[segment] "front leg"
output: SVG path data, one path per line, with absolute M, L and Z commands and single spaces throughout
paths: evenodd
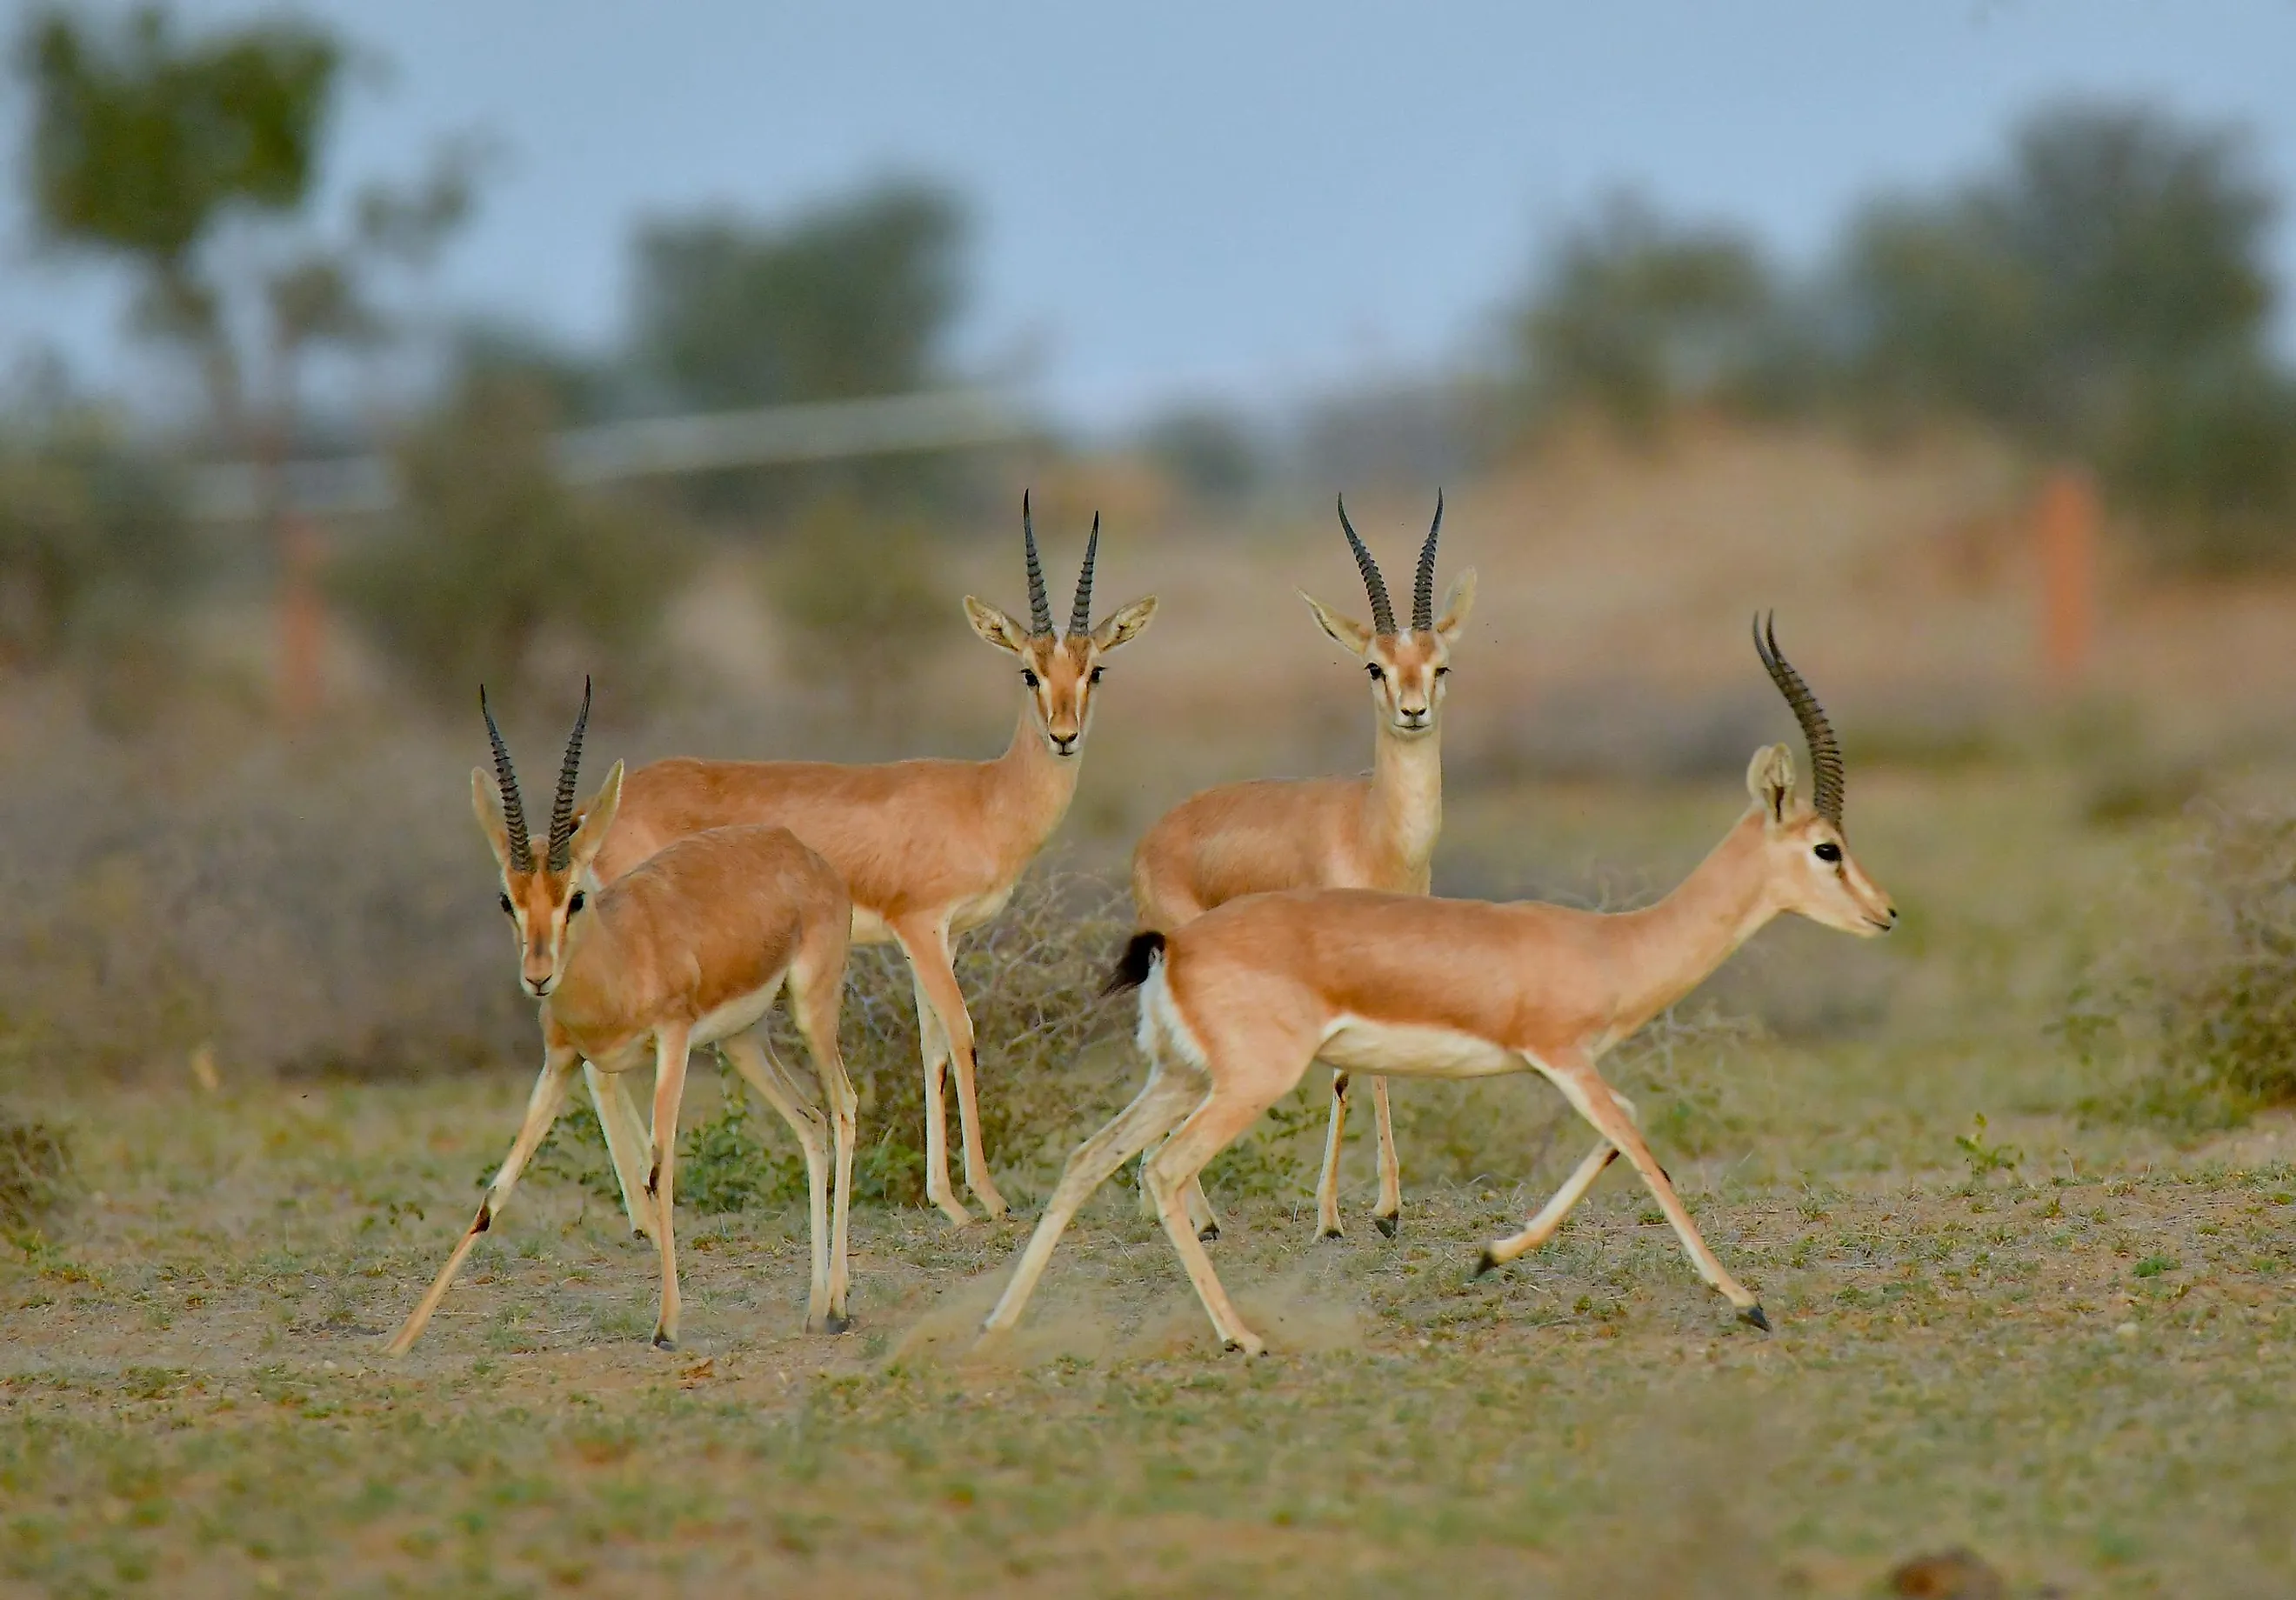
M 1377 1143 L 1379 1194 L 1374 1215 L 1374 1225 L 1382 1235 L 1393 1238 L 1398 1230 L 1400 1204 L 1399 1168 L 1395 1146 L 1387 1079 L 1375 1075 L 1372 1080 L 1375 1129 Z
M 966 1184 L 993 1220 L 1009 1210 L 989 1175 L 980 1128 L 975 1076 L 975 1035 L 954 970 L 946 926 L 911 923 L 895 930 L 912 964 L 919 987 L 939 1019 L 947 1041 L 956 1091 Z M 933 1180 L 929 1152 L 928 1182 Z M 945 1169 L 939 1178 L 946 1193 Z
M 387 1355 L 403 1356 L 430 1319 L 480 1235 L 487 1233 L 506 1203 L 524 1166 L 545 1138 L 569 1092 L 579 1055 L 569 1046 L 545 1047 L 545 1063 L 532 1090 L 521 1128 L 506 1159 L 490 1184 L 475 1217 L 428 1291 L 386 1349 Z
M 647 1173 L 648 1136 L 638 1112 L 626 1073 L 603 1073 L 594 1064 L 585 1063 L 584 1076 L 607 1144 L 610 1159 L 634 1238 L 650 1234 L 651 1202 L 645 1198 L 644 1185 Z
M 684 1022 L 661 1024 L 656 1030 L 656 1076 L 652 1128 L 651 1167 L 646 1187 L 655 1215 L 661 1273 L 660 1308 L 653 1340 L 656 1348 L 666 1350 L 676 1349 L 680 1311 L 674 1237 L 674 1180 L 679 1115 L 689 1052 L 690 1030 Z

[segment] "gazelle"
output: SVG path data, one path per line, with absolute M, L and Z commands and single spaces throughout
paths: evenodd
M 650 1133 L 632 1126 L 609 1143 L 627 1202 L 642 1194 L 647 1227 L 658 1243 L 662 1284 L 654 1344 L 674 1349 L 680 1320 L 672 1217 L 679 1109 L 690 1048 L 714 1043 L 792 1128 L 806 1156 L 812 1252 L 808 1329 L 832 1333 L 847 1328 L 848 1216 L 857 1104 L 839 1050 L 837 1030 L 852 910 L 838 874 L 785 828 L 752 825 L 714 829 L 676 841 L 600 891 L 585 886 L 602 844 L 614 826 L 625 778 L 619 761 L 577 822 L 574 792 L 590 693 L 586 696 L 562 761 L 545 852 L 537 859 L 509 753 L 480 693 L 494 758 L 494 792 L 484 768 L 472 771 L 472 806 L 500 866 L 502 907 L 514 924 L 523 989 L 540 1002 L 545 1061 L 515 1142 L 448 1261 L 388 1348 L 402 1355 L 423 1329 L 479 1236 L 489 1230 L 561 1109 L 578 1066 L 587 1063 L 611 1086 L 601 1103 L 621 1104 L 620 1079 L 652 1059 L 655 1085 Z M 784 986 L 828 1108 L 775 1056 L 760 1023 Z M 833 1156 L 833 1202 L 827 1167 Z
M 1462 634 L 1476 593 L 1472 568 L 1455 579 L 1439 619 L 1434 610 L 1435 562 L 1444 506 L 1439 493 L 1434 516 L 1418 556 L 1410 630 L 1398 630 L 1382 574 L 1338 501 L 1339 520 L 1364 580 L 1373 619 L 1369 627 L 1300 593 L 1324 632 L 1365 663 L 1374 723 L 1374 761 L 1368 777 L 1251 781 L 1204 791 L 1168 811 L 1143 839 L 1133 857 L 1132 888 L 1142 929 L 1168 934 L 1204 912 L 1245 894 L 1291 889 L 1357 888 L 1424 895 L 1442 818 L 1439 718 L 1452 648 Z M 1350 1074 L 1334 1071 L 1325 1153 L 1317 1188 L 1319 1235 L 1341 1236 L 1337 1167 L 1349 1105 Z M 1395 1234 L 1400 1208 L 1399 1177 L 1385 1080 L 1374 1075 L 1371 1085 L 1377 1137 L 1379 1194 L 1373 1218 L 1382 1234 Z M 1191 1211 L 1205 1236 L 1218 1236 L 1217 1221 L 1198 1184 L 1191 1186 Z
M 1065 631 L 1055 630 L 1025 496 L 1022 523 L 1031 618 L 1026 626 L 988 603 L 967 595 L 964 609 L 979 637 L 1017 658 L 1024 693 L 1015 732 L 1004 754 L 988 761 L 919 759 L 866 766 L 790 761 L 661 760 L 631 773 L 622 792 L 619 816 L 595 859 L 598 880 L 610 883 L 677 839 L 730 824 L 772 824 L 788 827 L 841 874 L 852 898 L 855 942 L 897 942 L 912 965 L 924 1077 L 927 1194 L 953 1223 L 971 1220 L 949 1184 L 943 1093 L 944 1071 L 954 1065 L 966 1184 L 992 1218 L 1007 1210 L 989 1175 L 977 1112 L 974 1031 L 952 966 L 952 936 L 988 921 L 1005 906 L 1020 876 L 1061 823 L 1073 797 L 1103 660 L 1145 628 L 1158 603 L 1152 595 L 1126 605 L 1095 627 L 1089 619 L 1099 525 L 1095 516 Z M 644 1222 L 625 1180 L 625 1199 L 634 1227 Z M 611 1115 L 628 1127 L 636 1113 L 626 1105 Z
M 1755 647 L 1802 727 L 1814 771 L 1811 802 L 1796 800 L 1792 755 L 1783 744 L 1758 750 L 1747 772 L 1751 807 L 1690 876 L 1658 903 L 1637 912 L 1599 914 L 1537 903 L 1491 904 L 1349 890 L 1283 892 L 1236 900 L 1169 934 L 1136 934 L 1109 986 L 1141 988 L 1139 1037 L 1152 1070 L 1140 1095 L 1074 1154 L 986 1330 L 1013 1325 L 1069 1219 L 1092 1190 L 1126 1160 L 1177 1127 L 1149 1163 L 1148 1184 L 1166 1230 L 1226 1347 L 1259 1354 L 1265 1345 L 1230 1304 L 1186 1211 L 1186 1188 L 1205 1164 L 1300 1080 L 1311 1059 L 1383 1074 L 1464 1079 L 1534 1071 L 1546 1077 L 1599 1132 L 1602 1142 L 1522 1232 L 1486 1247 L 1478 1272 L 1511 1261 L 1546 1241 L 1611 1160 L 1622 1153 L 1643 1177 L 1702 1276 L 1758 1328 L 1769 1327 L 1759 1301 L 1715 1259 L 1641 1136 L 1631 1108 L 1597 1073 L 1601 1054 L 1692 989 L 1770 919 L 1788 911 L 1863 937 L 1888 932 L 1898 917 L 1889 898 L 1849 855 L 1842 823 L 1843 767 L 1831 728 L 1807 685 L 1758 624 Z

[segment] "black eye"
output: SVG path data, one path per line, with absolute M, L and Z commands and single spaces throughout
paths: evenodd
M 1366 663 L 1366 671 L 1373 681 L 1384 681 L 1385 675 L 1382 667 L 1375 663 Z
M 1840 846 L 1831 841 L 1823 841 L 1814 846 L 1814 853 L 1818 859 L 1829 863 L 1838 863 L 1843 858 Z
M 1447 665 L 1435 669 L 1434 677 L 1438 678 L 1441 678 L 1447 676 L 1449 670 Z
M 1090 671 L 1088 677 L 1088 683 L 1096 684 L 1102 680 L 1103 669 L 1095 665 Z
M 1032 689 L 1038 687 L 1041 680 L 1033 669 L 1023 669 L 1021 674 L 1025 685 Z
M 514 915 L 513 907 L 510 898 L 505 891 L 498 896 L 498 901 L 501 910 L 506 915 Z
M 584 909 L 586 902 L 585 891 L 578 890 L 570 897 L 568 907 L 569 916 L 578 914 Z

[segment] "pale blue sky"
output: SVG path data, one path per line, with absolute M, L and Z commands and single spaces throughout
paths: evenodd
M 1611 185 L 1634 185 L 1677 212 L 1742 221 L 1791 260 L 1814 258 L 1855 198 L 1876 186 L 1929 185 L 1988 158 L 2019 111 L 2064 94 L 2147 96 L 2188 114 L 2246 122 L 2274 180 L 2296 193 L 2296 4 L 2288 0 L 1942 0 L 1608 4 L 1163 3 L 1153 7 L 896 0 L 800 6 L 738 0 L 338 0 L 312 5 L 391 62 L 390 80 L 358 90 L 347 115 L 336 172 L 348 180 L 410 168 L 433 137 L 473 127 L 496 135 L 507 157 L 444 276 L 449 298 L 602 341 L 619 321 L 631 218 L 716 201 L 775 211 L 889 170 L 945 177 L 972 199 L 979 221 L 972 359 L 1028 365 L 1045 402 L 1086 423 L 1115 424 L 1178 397 L 1285 398 L 1371 367 L 1406 369 L 1473 353 L 1546 230 Z M 97 373 L 116 373 L 117 286 L 29 262 L 20 222 L 10 222 L 11 264 L 0 286 L 0 341 L 52 337 Z M 184 13 L 205 21 L 258 10 L 234 0 L 193 0 Z M 2276 254 L 2296 280 L 2296 231 L 2284 217 Z

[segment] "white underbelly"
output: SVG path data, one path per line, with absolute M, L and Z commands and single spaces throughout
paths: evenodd
M 1341 1069 L 1382 1076 L 1468 1079 L 1507 1074 L 1529 1070 L 1522 1054 L 1474 1036 L 1439 1027 L 1373 1022 L 1344 1014 L 1335 1021 L 1316 1053 L 1317 1059 Z
M 760 989 L 739 996 L 699 1018 L 689 1034 L 689 1048 L 698 1048 L 736 1035 L 756 1025 L 771 1007 L 781 989 L 783 980 L 779 978 Z M 656 1036 L 650 1030 L 603 1057 L 587 1057 L 590 1066 L 609 1074 L 651 1068 L 654 1064 Z
M 857 905 L 853 907 L 849 942 L 855 945 L 879 944 L 894 941 L 894 935 L 890 926 L 881 915 L 873 911 Z

